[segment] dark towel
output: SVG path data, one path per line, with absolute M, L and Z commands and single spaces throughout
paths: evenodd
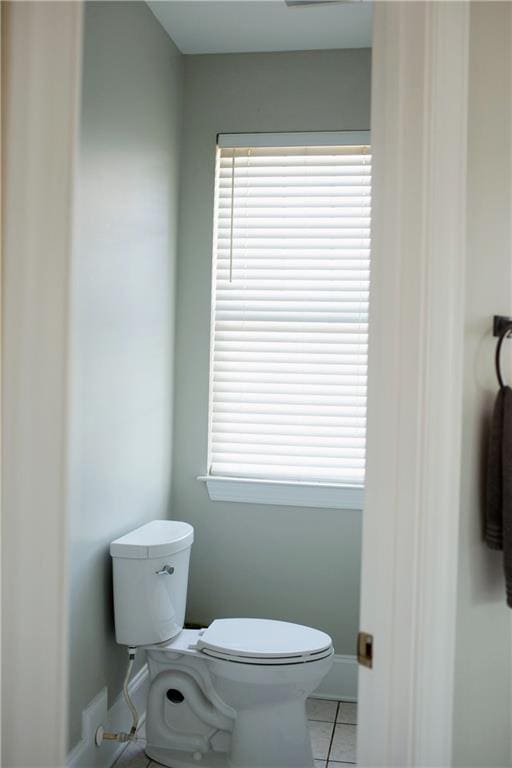
M 512 607 L 512 391 L 510 387 L 503 388 L 504 398 L 502 453 L 503 495 L 502 504 L 502 521 L 503 543 L 504 565 L 507 600 L 508 607 Z
M 485 541 L 491 549 L 503 549 L 503 554 L 507 603 L 512 609 L 512 389 L 507 386 L 500 389 L 495 402 L 492 421 L 488 461 L 485 532 Z
M 502 528 L 503 524 L 502 509 L 503 494 L 502 451 L 504 404 L 504 395 L 505 389 L 501 387 L 496 398 L 492 419 L 488 457 L 486 499 L 485 536 L 485 541 L 490 548 L 501 550 L 503 546 L 503 533 Z

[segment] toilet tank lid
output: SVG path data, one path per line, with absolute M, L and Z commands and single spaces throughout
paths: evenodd
M 136 529 L 113 541 L 110 546 L 111 557 L 118 558 L 152 559 L 163 557 L 191 547 L 194 533 L 192 526 L 185 522 L 170 520 L 155 520 Z

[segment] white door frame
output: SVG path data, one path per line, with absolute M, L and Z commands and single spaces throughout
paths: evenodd
M 65 764 L 67 742 L 68 592 L 67 567 L 67 480 L 69 277 L 72 244 L 73 176 L 77 134 L 81 60 L 81 2 L 15 2 L 3 4 L 2 210 L 2 708 L 2 764 L 11 768 L 32 766 L 57 768 Z
M 374 668 L 360 672 L 359 765 L 450 765 L 451 745 L 462 360 L 468 5 L 464 2 L 428 3 L 376 2 L 373 61 L 374 243 L 370 347 L 368 466 L 364 531 L 361 627 L 375 635 Z M 4 667 L 4 759 L 7 765 L 63 765 L 65 754 L 67 640 L 66 485 L 68 273 L 71 253 L 72 165 L 76 135 L 81 23 L 79 3 L 12 3 L 8 28 L 5 174 L 11 185 L 4 200 L 2 380 L 3 394 L 3 527 L 4 615 L 3 651 L 10 660 Z M 33 695 L 35 687 L 45 700 Z
M 358 760 L 362 766 L 450 766 L 454 664 L 462 395 L 462 353 L 463 349 L 469 5 L 465 2 L 385 2 L 375 4 L 372 97 L 372 129 L 374 198 L 369 370 L 368 461 L 363 533 L 361 629 L 374 635 L 374 669 L 360 668 Z

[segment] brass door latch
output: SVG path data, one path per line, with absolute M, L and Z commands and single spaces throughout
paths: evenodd
M 373 635 L 365 632 L 359 632 L 357 642 L 357 659 L 359 664 L 372 669 L 373 663 Z

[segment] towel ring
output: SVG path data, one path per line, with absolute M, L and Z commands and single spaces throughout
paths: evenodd
M 512 321 L 505 323 L 500 331 L 498 340 L 496 348 L 495 359 L 495 366 L 497 378 L 501 389 L 503 389 L 505 386 L 501 372 L 500 361 L 501 347 L 503 342 L 505 338 L 510 337 L 512 333 Z

